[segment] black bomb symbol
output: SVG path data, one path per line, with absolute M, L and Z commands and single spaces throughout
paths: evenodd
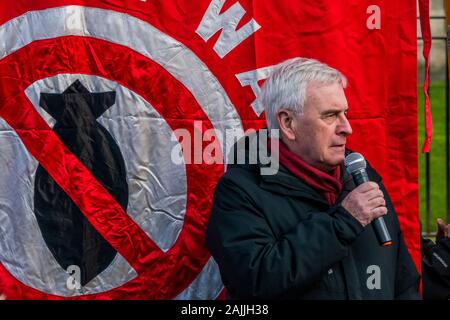
M 126 168 L 120 149 L 108 131 L 95 120 L 115 103 L 115 92 L 107 92 L 91 93 L 77 80 L 61 94 L 49 93 L 41 93 L 40 100 L 40 105 L 57 121 L 53 129 L 60 139 L 122 207 L 125 211 L 128 203 L 128 186 L 126 180 Z M 78 266 L 81 271 L 81 285 L 84 285 L 103 271 L 112 262 L 117 252 L 94 228 L 69 197 L 40 164 L 36 172 L 34 200 L 34 211 L 44 239 L 53 255 L 58 262 L 65 270 L 72 265 Z

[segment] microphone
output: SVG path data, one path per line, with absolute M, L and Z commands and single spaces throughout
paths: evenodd
M 363 156 L 359 153 L 354 152 L 348 155 L 345 159 L 345 166 L 348 173 L 352 175 L 355 185 L 358 186 L 366 182 L 370 182 L 368 175 L 366 171 L 366 162 Z M 388 246 L 392 245 L 392 240 L 386 225 L 383 217 L 378 217 L 372 221 L 372 225 L 379 243 L 382 246 Z

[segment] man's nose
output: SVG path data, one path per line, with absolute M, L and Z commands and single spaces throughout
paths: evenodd
M 348 119 L 345 115 L 344 115 L 340 117 L 340 122 L 337 128 L 338 132 L 337 131 L 338 135 L 341 135 L 348 136 L 352 134 L 352 128 Z

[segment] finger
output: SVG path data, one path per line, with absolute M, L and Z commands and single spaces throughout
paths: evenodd
M 437 221 L 438 230 L 437 231 L 437 236 L 441 237 L 446 236 L 446 227 L 444 221 L 442 219 L 438 218 Z
M 373 209 L 372 210 L 373 215 L 373 219 L 383 216 L 387 214 L 387 208 L 384 206 L 380 206 Z
M 384 199 L 384 195 L 382 191 L 379 188 L 378 190 L 374 190 L 364 193 L 364 196 L 368 199 L 366 200 L 370 201 L 374 199 L 380 198 Z
M 374 190 L 378 190 L 379 188 L 378 184 L 374 183 L 376 182 L 366 182 L 360 185 L 356 188 L 359 192 L 364 193 L 369 192 Z
M 374 198 L 368 202 L 369 206 L 373 207 L 371 208 L 376 208 L 382 206 L 382 207 L 386 207 L 386 203 L 384 198 L 382 197 L 376 197 L 378 198 Z

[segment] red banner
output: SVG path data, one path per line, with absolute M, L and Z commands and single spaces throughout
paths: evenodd
M 216 131 L 257 129 L 265 126 L 264 114 L 256 100 L 261 82 L 267 77 L 270 67 L 286 59 L 299 56 L 316 58 L 342 71 L 349 79 L 347 94 L 353 131 L 349 147 L 363 154 L 382 176 L 395 205 L 409 250 L 420 269 L 417 163 L 417 82 L 416 5 L 406 1 L 301 1 L 199 0 L 181 1 L 57 0 L 35 1 L 16 0 L 0 3 L 0 141 L 0 229 L 0 288 L 8 298 L 157 299 L 215 299 L 223 289 L 217 267 L 204 246 L 204 233 L 208 219 L 214 187 L 224 170 L 224 164 L 182 161 L 177 163 L 170 162 L 172 150 L 182 150 L 173 131 L 184 130 L 194 136 L 210 129 Z M 51 101 L 62 99 L 66 110 L 88 104 L 93 111 L 100 96 L 112 99 L 109 109 L 94 114 L 97 120 L 76 131 L 76 139 L 70 140 L 63 130 L 66 114 L 52 107 Z M 80 260 L 71 260 L 66 253 L 79 230 L 48 205 L 55 204 L 48 196 L 55 194 L 52 188 L 60 189 L 60 200 L 74 208 L 71 217 L 80 221 L 91 231 L 98 253 L 87 242 L 75 254 Z M 97 157 L 114 158 L 113 172 L 123 172 L 122 190 L 129 190 L 126 200 L 114 195 L 117 181 L 94 162 L 83 157 L 85 143 Z M 85 253 L 103 267 L 94 270 L 81 252 Z M 84 93 L 70 99 L 74 87 Z M 78 279 L 79 270 L 88 272 L 90 276 Z M 200 140 L 200 146 L 203 151 L 210 142 Z M 227 150 L 226 141 L 214 142 Z M 192 144 L 192 155 L 198 152 Z M 98 148 L 92 141 L 101 141 Z

